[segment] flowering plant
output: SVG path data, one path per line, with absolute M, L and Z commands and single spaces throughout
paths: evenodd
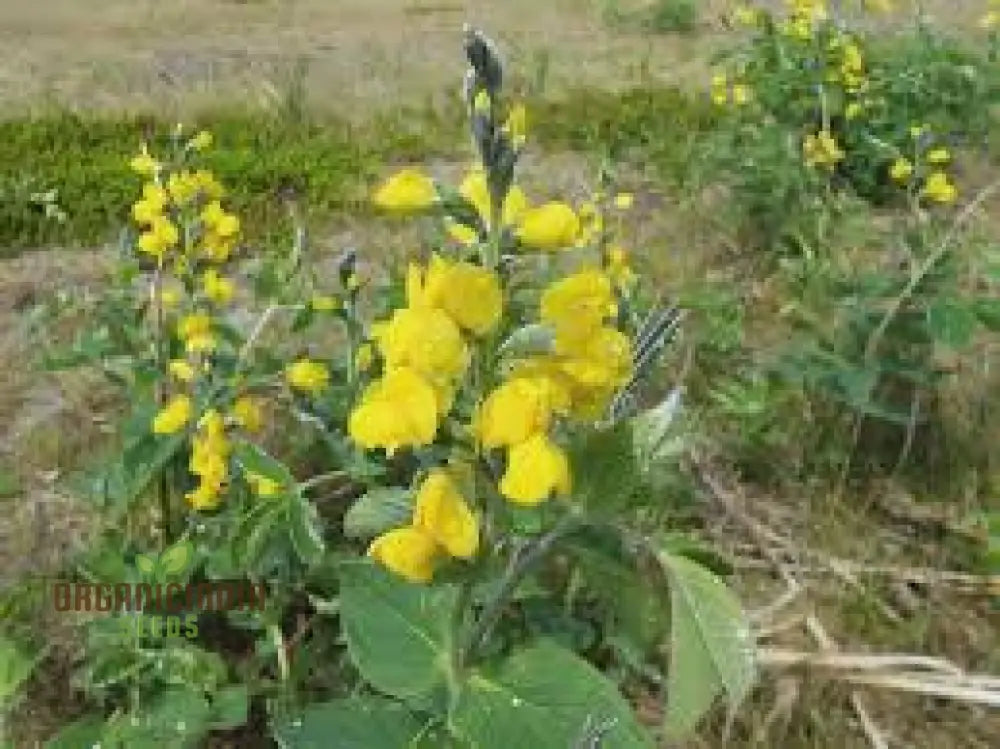
M 131 214 L 140 232 L 127 244 L 123 274 L 142 295 L 132 298 L 131 332 L 96 352 L 104 366 L 122 354 L 141 426 L 117 473 L 119 506 L 142 517 L 149 491 L 159 495 L 159 541 L 192 550 L 182 575 L 199 582 L 247 581 L 266 590 L 266 607 L 213 613 L 193 641 L 110 645 L 108 620 L 97 620 L 86 672 L 89 692 L 114 705 L 113 717 L 95 736 L 133 742 L 165 713 L 185 715 L 166 734 L 188 740 L 260 709 L 283 746 L 311 746 L 316 737 L 356 736 L 367 746 L 652 746 L 653 731 L 641 724 L 619 689 L 650 691 L 649 675 L 666 669 L 666 717 L 661 728 L 674 736 L 692 728 L 722 692 L 735 705 L 752 685 L 753 665 L 749 628 L 732 594 L 714 574 L 690 558 L 647 519 L 667 506 L 660 481 L 679 391 L 644 412 L 639 404 L 657 384 L 650 372 L 681 321 L 678 310 L 653 301 L 611 229 L 633 202 L 628 194 L 609 195 L 610 180 L 586 203 L 531 202 L 515 177 L 526 142 L 526 110 L 503 96 L 503 67 L 493 42 L 469 30 L 464 89 L 476 162 L 455 190 L 411 166 L 398 171 L 374 192 L 373 203 L 388 213 L 425 216 L 437 226 L 431 246 L 380 289 L 352 250 L 338 259 L 339 289 L 321 289 L 303 260 L 306 244 L 300 235 L 289 258 L 274 259 L 261 272 L 281 280 L 272 299 L 241 293 L 239 219 L 225 209 L 223 186 L 188 162 L 212 140 L 207 134 L 175 139 L 172 157 L 162 162 L 145 148 L 131 166 L 148 180 Z M 85 560 L 89 576 L 110 582 L 141 577 L 138 535 L 117 535 Z M 296 332 L 317 331 L 317 340 L 294 350 L 262 345 L 268 328 L 286 311 Z M 250 656 L 230 665 L 226 647 L 246 639 Z M 239 313 L 263 300 L 267 303 L 255 320 Z

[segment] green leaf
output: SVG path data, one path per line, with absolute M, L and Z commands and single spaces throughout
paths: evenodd
M 596 669 L 570 652 L 551 643 L 545 642 L 514 654 L 493 670 L 474 673 L 466 682 L 450 719 L 460 736 L 480 749 L 506 749 L 517 747 L 536 749 L 568 749 L 581 744 L 596 727 L 606 727 L 600 746 L 604 749 L 628 749 L 651 748 L 653 744 L 648 734 L 639 724 L 615 685 Z
M 16 496 L 21 490 L 20 482 L 14 472 L 0 465 L 0 499 L 4 499 Z
M 414 498 L 411 490 L 397 487 L 380 487 L 371 490 L 356 500 L 349 509 L 344 518 L 344 533 L 348 538 L 370 539 L 388 530 L 405 525 L 410 521 L 413 510 Z
M 305 565 L 312 565 L 320 559 L 325 551 L 325 544 L 319 517 L 313 504 L 305 497 L 300 492 L 289 500 L 288 509 L 289 537 L 296 552 Z
M 149 576 L 153 576 L 156 570 L 156 561 L 148 555 L 141 554 L 137 554 L 135 558 L 135 564 L 138 570 L 145 575 Z
M 976 322 L 976 317 L 968 305 L 958 301 L 942 299 L 934 302 L 927 311 L 927 318 L 928 330 L 934 339 L 952 348 L 960 348 L 968 344 L 975 328 Z
M 234 451 L 235 458 L 245 472 L 261 475 L 278 483 L 285 489 L 289 489 L 295 485 L 295 479 L 287 466 L 272 457 L 260 448 L 252 443 L 243 441 L 236 445 Z
M 672 628 L 666 730 L 670 736 L 678 738 L 693 730 L 719 694 L 725 692 L 730 706 L 735 707 L 749 692 L 755 677 L 754 649 L 749 625 L 737 599 L 721 580 L 704 567 L 684 557 L 661 552 L 658 558 L 668 577 L 671 587 Z
M 209 730 L 210 706 L 202 694 L 187 687 L 170 687 L 144 708 L 134 713 L 124 714 L 116 720 L 110 722 L 101 740 L 109 746 L 133 749 L 194 749 Z
M 410 713 L 399 703 L 381 697 L 361 697 L 335 700 L 309 706 L 301 716 L 274 730 L 274 735 L 282 749 L 404 749 L 417 735 L 421 727 Z
M 38 659 L 27 654 L 18 643 L 0 633 L 0 706 L 12 699 L 24 682 L 29 678 L 37 663 Z
M 212 696 L 211 707 L 211 727 L 217 730 L 233 729 L 245 724 L 247 720 L 249 699 L 248 687 L 245 683 L 224 687 Z
M 613 513 L 631 505 L 641 496 L 644 485 L 642 477 L 638 470 L 631 424 L 625 421 L 608 428 L 587 430 L 576 436 L 571 444 L 569 453 L 574 482 L 573 491 L 577 499 L 593 511 L 605 515 Z
M 424 586 L 411 583 L 392 575 L 368 560 L 356 560 L 341 564 L 341 620 L 350 656 L 365 679 L 380 691 L 399 697 L 412 697 L 427 694 L 442 682 L 450 662 L 452 614 L 456 605 L 457 591 L 454 586 Z

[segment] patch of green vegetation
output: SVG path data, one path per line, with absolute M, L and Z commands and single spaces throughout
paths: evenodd
M 698 5 L 696 0 L 654 0 L 637 9 L 622 8 L 621 0 L 605 0 L 604 11 L 604 18 L 609 25 L 628 28 L 637 28 L 650 33 L 658 34 L 691 32 L 696 28 L 698 20 Z
M 285 199 L 294 195 L 317 222 L 347 211 L 359 216 L 367 213 L 367 189 L 385 165 L 425 160 L 453 152 L 463 139 L 461 105 L 456 97 L 420 107 L 387 111 L 362 127 L 329 118 L 278 117 L 262 112 L 222 112 L 203 115 L 190 127 L 211 129 L 217 143 L 204 160 L 228 189 L 231 207 L 241 216 L 248 241 L 265 243 L 287 233 Z M 91 245 L 114 239 L 140 189 L 141 179 L 130 171 L 127 164 L 143 140 L 166 142 L 175 124 L 146 114 L 115 117 L 84 116 L 63 112 L 38 117 L 0 121 L 0 256 L 33 247 Z M 645 87 L 618 94 L 578 90 L 559 100 L 530 100 L 532 137 L 545 148 L 589 151 L 640 149 L 668 171 L 679 172 L 695 134 L 709 122 L 706 108 L 676 89 Z M 55 190 L 55 202 L 66 217 L 57 221 L 37 194 Z

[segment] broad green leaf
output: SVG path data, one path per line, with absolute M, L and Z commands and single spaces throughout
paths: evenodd
M 350 655 L 363 677 L 378 690 L 399 697 L 412 697 L 426 694 L 443 681 L 449 664 L 449 648 L 453 638 L 451 630 L 457 592 L 453 586 L 424 586 L 411 583 L 392 575 L 368 560 L 355 560 L 341 564 L 341 621 Z
M 960 301 L 942 299 L 934 302 L 927 311 L 927 318 L 928 330 L 934 339 L 952 348 L 960 348 L 968 344 L 972 336 L 977 321 L 975 315 L 968 305 Z
M 10 700 L 32 673 L 37 662 L 37 658 L 30 655 L 15 641 L 0 633 L 0 706 Z
M 569 452 L 574 484 L 573 491 L 576 498 L 593 512 L 609 514 L 634 504 L 643 498 L 644 480 L 637 468 L 631 422 L 621 422 L 612 427 L 600 429 L 589 429 L 575 437 L 572 441 Z
M 296 482 L 288 467 L 268 454 L 260 448 L 252 443 L 244 441 L 238 443 L 233 451 L 237 461 L 245 472 L 261 475 L 278 483 L 286 489 L 290 489 Z
M 355 501 L 344 516 L 344 533 L 348 538 L 370 539 L 388 530 L 408 524 L 412 516 L 414 500 L 412 490 L 396 487 L 374 488 Z
M 461 738 L 481 749 L 569 749 L 580 744 L 596 727 L 604 727 L 601 749 L 651 749 L 653 744 L 648 734 L 638 723 L 631 709 L 614 684 L 595 668 L 569 651 L 548 642 L 517 652 L 494 669 L 473 673 L 465 684 L 450 720 Z
M 119 719 L 108 723 L 108 727 L 102 738 L 102 743 L 106 742 L 108 746 L 132 749 L 195 749 L 209 729 L 210 707 L 204 696 L 194 689 L 179 686 L 169 688 L 144 708 L 134 713 L 122 715 Z
M 724 692 L 731 707 L 735 707 L 749 692 L 755 677 L 754 647 L 749 625 L 737 599 L 721 580 L 704 567 L 685 557 L 662 552 L 657 555 L 667 575 L 671 588 L 671 646 L 666 725 L 667 733 L 673 737 L 680 737 L 693 730 L 720 693 Z
M 76 721 L 65 727 L 46 742 L 45 749 L 77 749 L 99 745 L 105 729 L 105 722 L 103 718 L 94 716 L 89 716 Z
M 403 705 L 388 699 L 377 697 L 360 697 L 335 700 L 309 706 L 302 715 L 281 726 L 274 729 L 274 737 L 282 749 L 405 749 L 420 731 L 420 725 Z
M 288 501 L 288 510 L 289 536 L 293 546 L 300 559 L 307 565 L 311 565 L 321 558 L 325 550 L 325 545 L 319 517 L 313 504 L 299 492 Z

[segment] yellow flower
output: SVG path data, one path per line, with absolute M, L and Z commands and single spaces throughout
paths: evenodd
M 218 200 L 222 198 L 225 192 L 222 186 L 216 179 L 212 173 L 206 170 L 198 170 L 192 176 L 192 181 L 207 198 L 213 200 Z
M 201 218 L 207 230 L 217 237 L 224 239 L 231 239 L 239 233 L 240 227 L 239 219 L 235 215 L 225 212 L 218 200 L 214 200 L 206 205 L 201 212 Z
M 232 281 L 220 275 L 218 271 L 213 268 L 205 271 L 202 277 L 202 284 L 203 290 L 207 298 L 218 305 L 223 305 L 228 303 L 232 298 L 234 294 L 234 285 Z
M 261 399 L 253 396 L 241 396 L 234 402 L 232 410 L 232 415 L 235 421 L 247 431 L 252 433 L 259 432 L 263 426 L 263 403 Z
M 942 146 L 931 150 L 926 155 L 926 161 L 931 164 L 936 165 L 940 165 L 948 163 L 950 160 L 951 156 L 948 150 Z
M 913 172 L 913 166 L 909 160 L 901 157 L 896 160 L 892 165 L 890 169 L 890 175 L 893 180 L 899 183 L 906 183 L 910 178 Z
M 217 508 L 221 501 L 221 492 L 222 488 L 221 484 L 215 484 L 205 481 L 201 481 L 197 487 L 186 495 L 186 500 L 192 508 L 197 511 L 209 511 Z
M 206 313 L 192 313 L 184 317 L 179 321 L 177 330 L 178 336 L 185 344 L 186 348 L 189 353 L 203 352 L 212 350 L 216 343 L 212 328 L 212 320 Z
M 917 140 L 925 134 L 931 131 L 930 125 L 926 124 L 918 125 L 911 125 L 909 132 L 912 139 Z
M 469 361 L 468 350 L 458 327 L 448 314 L 439 309 L 428 307 L 411 307 L 396 310 L 389 321 L 375 325 L 373 335 L 388 368 L 410 367 L 431 381 L 450 380 L 456 379 L 464 373 Z
M 189 397 L 182 394 L 177 394 L 158 412 L 153 421 L 153 433 L 158 434 L 173 434 L 184 428 L 190 420 L 192 413 L 192 403 Z
M 222 490 L 228 478 L 228 461 L 231 449 L 225 433 L 225 423 L 219 411 L 209 410 L 199 422 L 199 430 L 192 442 L 192 451 L 189 467 L 190 471 L 200 479 L 199 486 L 187 495 L 187 500 L 195 510 L 212 510 L 220 504 Z
M 944 204 L 949 204 L 954 202 L 957 198 L 957 189 L 951 181 L 946 173 L 938 171 L 931 174 L 927 179 L 922 191 L 922 195 L 932 201 Z
M 553 250 L 572 246 L 580 233 L 580 223 L 576 214 L 570 206 L 561 202 L 552 202 L 526 210 L 520 217 L 516 233 L 521 242 L 525 245 L 536 249 Z
M 556 353 L 564 358 L 561 364 L 563 371 L 578 384 L 588 388 L 614 388 L 624 384 L 630 378 L 632 361 L 631 344 L 626 335 L 614 328 L 602 327 L 592 333 L 585 338 L 571 339 L 556 339 Z
M 512 145 L 516 148 L 523 146 L 526 140 L 526 128 L 527 118 L 525 105 L 518 103 L 511 107 L 505 127 L 506 130 L 511 140 Z
M 427 583 L 431 581 L 438 556 L 438 547 L 433 538 L 423 531 L 413 527 L 404 527 L 389 531 L 376 538 L 369 547 L 368 555 L 392 572 L 414 583 Z
M 475 516 L 451 479 L 444 470 L 432 470 L 422 484 L 417 494 L 413 518 L 413 527 L 424 532 L 453 557 L 471 559 L 478 549 L 479 541 L 478 523 Z
M 338 299 L 334 296 L 317 294 L 312 297 L 311 305 L 314 310 L 320 312 L 327 312 L 339 309 L 340 303 Z
M 732 91 L 733 103 L 737 106 L 744 106 L 750 101 L 750 90 L 747 85 L 740 83 L 733 84 Z
M 139 155 L 135 156 L 130 162 L 130 168 L 135 172 L 145 177 L 152 177 L 156 172 L 159 167 L 158 162 L 149 154 L 147 145 L 143 144 Z
M 845 118 L 848 120 L 853 120 L 858 118 L 863 113 L 863 106 L 858 102 L 850 102 L 845 109 Z
M 213 137 L 211 131 L 203 130 L 198 133 L 189 141 L 188 146 L 193 150 L 200 152 L 209 149 L 213 143 Z
M 496 274 L 480 266 L 464 261 L 452 262 L 434 254 L 426 271 L 416 264 L 410 264 L 407 277 L 407 302 L 412 307 L 433 307 L 443 310 L 460 327 L 476 335 L 485 335 L 499 322 L 503 308 L 502 290 Z
M 551 441 L 544 433 L 539 433 L 520 444 L 511 448 L 508 454 L 507 470 L 501 480 L 499 488 L 503 496 L 516 503 L 530 505 L 538 504 L 548 498 L 554 492 L 569 493 L 571 485 L 569 462 L 565 452 Z
M 184 205 L 191 201 L 198 193 L 199 187 L 192 173 L 188 171 L 183 171 L 171 174 L 167 181 L 167 190 L 173 202 L 179 206 Z
M 634 195 L 631 193 L 619 193 L 614 198 L 614 206 L 619 210 L 626 211 L 631 209 L 634 204 Z
M 553 381 L 543 376 L 533 377 L 516 377 L 502 384 L 491 393 L 482 405 L 477 420 L 477 429 L 479 440 L 485 448 L 509 447 L 524 442 L 535 433 L 547 431 L 554 412 L 566 410 L 569 404 L 565 401 L 565 391 L 561 391 Z
M 424 211 L 432 206 L 437 201 L 437 190 L 432 179 L 418 169 L 408 168 L 398 172 L 387 180 L 381 187 L 377 189 L 373 197 L 374 204 L 383 209 L 401 213 L 408 213 Z
M 177 380 L 185 383 L 190 382 L 195 378 L 196 374 L 194 367 L 187 360 L 171 360 L 168 365 L 168 372 Z
M 489 231 L 491 218 L 490 214 L 491 210 L 489 191 L 485 172 L 480 166 L 470 171 L 465 177 L 459 187 L 459 192 L 476 210 L 484 227 Z M 502 226 L 511 226 L 516 224 L 519 217 L 528 207 L 526 196 L 519 186 L 513 185 L 505 197 L 500 216 Z M 470 244 L 478 240 L 478 234 L 470 227 L 451 220 L 446 222 L 446 227 L 452 237 L 463 244 Z
M 283 488 L 281 483 L 263 475 L 251 472 L 247 472 L 245 475 L 246 480 L 256 495 L 261 498 L 270 498 L 275 497 L 281 494 Z
M 152 219 L 149 229 L 140 236 L 138 242 L 139 250 L 161 260 L 165 254 L 179 242 L 179 233 L 177 228 L 170 220 L 163 216 L 157 216 Z
M 711 87 L 711 99 L 716 105 L 723 106 L 728 103 L 728 80 L 726 75 L 722 73 L 717 73 L 712 76 Z
M 438 397 L 433 387 L 413 369 L 399 368 L 387 371 L 381 379 L 369 385 L 358 404 L 349 416 L 348 431 L 353 440 L 366 449 L 385 448 L 390 455 L 400 447 L 426 445 L 433 442 L 438 426 Z
M 807 135 L 803 143 L 803 154 L 806 164 L 811 167 L 819 166 L 831 169 L 846 156 L 831 133 L 827 129 L 814 134 Z
M 149 183 L 143 186 L 143 197 L 132 206 L 132 214 L 136 223 L 142 226 L 148 226 L 161 217 L 167 203 L 167 192 L 154 183 Z
M 616 245 L 608 249 L 606 261 L 606 271 L 609 277 L 619 286 L 628 286 L 635 278 L 635 274 L 632 270 L 629 263 L 629 255 L 626 249 Z
M 307 359 L 302 359 L 286 366 L 286 379 L 292 388 L 314 395 L 318 395 L 329 385 L 329 371 L 324 364 Z
M 374 357 L 374 350 L 370 343 L 363 343 L 357 347 L 355 361 L 356 369 L 360 372 L 365 372 L 371 367 Z
M 541 300 L 541 319 L 555 328 L 557 338 L 570 339 L 585 338 L 602 324 L 606 318 L 616 313 L 614 296 L 611 281 L 604 272 L 594 269 L 582 271 L 551 284 L 543 293 Z

